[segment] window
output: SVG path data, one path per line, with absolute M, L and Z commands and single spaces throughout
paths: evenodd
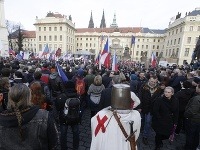
M 39 31 L 41 31 L 41 27 L 39 27 Z
M 146 49 L 148 49 L 148 45 L 146 45 Z
M 54 44 L 54 49 L 57 50 L 57 44 Z
M 180 32 L 182 32 L 182 26 L 180 29 Z
M 51 31 L 51 27 L 49 27 L 49 31 Z
M 176 29 L 176 34 L 178 34 L 178 29 Z
M 169 41 L 168 39 L 167 46 L 169 45 Z
M 158 52 L 156 52 L 156 56 L 158 56 Z
M 136 56 L 138 56 L 139 52 L 140 51 L 136 51 Z
M 139 48 L 139 45 L 137 45 L 137 48 Z
M 143 51 L 141 51 L 140 55 L 142 56 L 143 55 Z
M 44 27 L 44 31 L 46 31 L 46 27 Z
M 46 36 L 44 36 L 44 41 L 46 41 Z
M 39 44 L 39 50 L 42 51 L 42 44 Z
M 160 40 L 158 38 L 158 42 L 160 42 Z
M 172 35 L 174 35 L 174 29 L 172 32 Z
M 94 48 L 96 46 L 94 42 Z
M 187 40 L 187 44 L 190 44 L 191 42 L 191 37 L 188 37 Z
M 57 36 L 55 34 L 54 38 L 54 41 L 57 41 Z
M 52 44 L 49 44 L 49 49 L 52 49 Z
M 200 26 L 198 26 L 197 31 L 200 31 Z
M 169 49 L 169 53 L 168 56 L 171 56 L 171 49 Z
M 60 31 L 62 31 L 62 27 L 60 27 Z
M 176 55 L 175 53 L 176 57 L 178 57 L 179 52 L 179 48 L 177 48 Z
M 88 40 L 88 38 L 85 39 Z
M 149 39 L 147 39 L 147 42 L 149 42 Z
M 199 38 L 200 37 L 196 37 L 195 41 L 195 45 L 196 44 Z
M 92 38 L 90 38 L 90 40 L 91 42 Z
M 86 47 L 88 47 L 88 43 L 86 43 Z
M 79 44 L 77 42 L 77 48 Z
M 53 40 L 52 39 L 51 35 L 50 37 L 49 35 L 49 41 Z
M 145 39 L 143 39 L 143 41 L 144 43 Z
M 77 39 L 78 41 L 78 38 Z
M 166 49 L 166 57 L 168 53 L 168 49 Z
M 153 49 L 155 49 L 155 45 L 153 45 Z
M 83 38 L 79 39 L 82 40 L 82 39 Z
M 157 49 L 159 49 L 159 45 L 157 45 Z
M 92 47 L 92 43 L 90 43 L 90 47 Z
M 178 40 L 178 44 L 180 44 L 180 37 Z
M 60 35 L 60 41 L 62 41 L 62 35 Z
M 157 41 L 155 40 L 154 38 L 153 42 Z
M 54 31 L 57 31 L 57 27 L 54 27 Z
M 190 26 L 190 27 L 189 31 L 193 31 L 193 26 Z
M 80 46 L 82 46 L 82 43 L 80 43 Z
M 140 42 L 140 39 L 138 39 L 138 42 Z
M 170 37 L 170 33 L 169 31 L 169 35 Z
M 186 56 L 186 58 L 189 54 L 189 48 L 185 48 L 185 51 L 184 56 Z
M 176 39 L 174 39 L 174 45 L 176 45 Z
M 39 41 L 41 41 L 41 36 L 39 36 Z
M 172 39 L 171 41 L 171 46 L 172 44 Z
M 144 47 L 144 45 L 142 45 L 142 50 Z

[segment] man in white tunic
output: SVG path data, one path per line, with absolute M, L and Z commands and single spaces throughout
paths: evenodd
M 132 110 L 131 105 L 131 101 L 130 86 L 129 86 L 125 84 L 115 84 L 114 86 L 113 84 L 111 103 L 111 107 L 108 107 L 98 112 L 91 120 L 92 140 L 90 150 L 133 150 L 137 149 L 136 143 L 135 143 L 138 138 L 140 131 L 141 122 L 141 118 L 139 112 L 136 110 Z

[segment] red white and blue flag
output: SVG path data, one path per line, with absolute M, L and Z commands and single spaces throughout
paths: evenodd
M 113 56 L 112 67 L 112 71 L 118 71 L 118 68 L 116 55 L 116 51 L 115 51 Z
M 49 52 L 48 44 L 46 44 L 43 51 L 42 56 L 44 56 L 50 53 Z
M 15 51 L 11 49 L 9 49 L 9 56 L 11 53 L 14 57 L 15 55 Z
M 95 61 L 96 64 L 99 64 L 100 58 L 100 51 Z
M 100 62 L 102 65 L 103 63 L 105 67 L 108 68 L 110 67 L 110 55 L 109 50 L 108 37 L 107 40 L 103 50 L 101 54 Z
M 154 53 L 152 51 L 151 61 L 151 65 L 154 69 L 156 67 L 157 63 L 156 57 Z

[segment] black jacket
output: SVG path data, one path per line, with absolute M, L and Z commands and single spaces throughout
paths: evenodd
M 186 107 L 189 101 L 195 94 L 195 89 L 182 89 L 176 93 L 175 96 L 179 101 L 179 112 L 184 112 L 185 111 L 185 107 Z
M 107 107 L 110 106 L 111 106 L 111 98 L 112 86 L 108 88 L 107 88 L 102 91 L 100 100 L 99 105 L 99 110 L 103 110 L 102 109 Z
M 157 98 L 154 103 L 153 110 L 152 126 L 156 133 L 160 133 L 160 134 L 169 136 L 171 133 L 174 124 L 177 124 L 178 120 L 179 110 L 179 103 L 177 99 L 173 96 L 172 96 L 170 100 L 165 97 L 166 96 L 162 96 L 158 98 Z
M 48 111 L 40 109 L 36 106 L 28 108 L 22 112 L 22 135 L 23 139 L 20 137 L 18 123 L 17 118 L 15 112 L 8 111 L 4 111 L 4 112 L 0 114 L 0 149 L 9 150 L 19 149 L 22 150 L 50 150 L 57 149 L 58 141 L 58 134 L 57 129 L 54 122 L 48 113 Z

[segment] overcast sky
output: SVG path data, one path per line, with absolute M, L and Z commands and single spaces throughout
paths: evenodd
M 76 28 L 87 28 L 89 22 L 91 10 L 93 14 L 94 26 L 99 27 L 102 16 L 103 8 L 105 12 L 105 17 L 107 28 L 112 22 L 115 11 L 116 13 L 118 27 L 148 27 L 152 29 L 162 29 L 167 28 L 169 22 L 171 17 L 175 16 L 178 12 L 182 12 L 182 17 L 184 17 L 186 12 L 193 11 L 196 7 L 200 7 L 200 0 L 4 0 L 5 18 L 10 21 L 19 22 L 23 25 L 25 30 L 35 30 L 34 23 L 37 15 L 39 19 L 44 18 L 49 11 L 56 12 L 69 16 L 70 14 L 72 17 L 72 21 L 76 23 Z

